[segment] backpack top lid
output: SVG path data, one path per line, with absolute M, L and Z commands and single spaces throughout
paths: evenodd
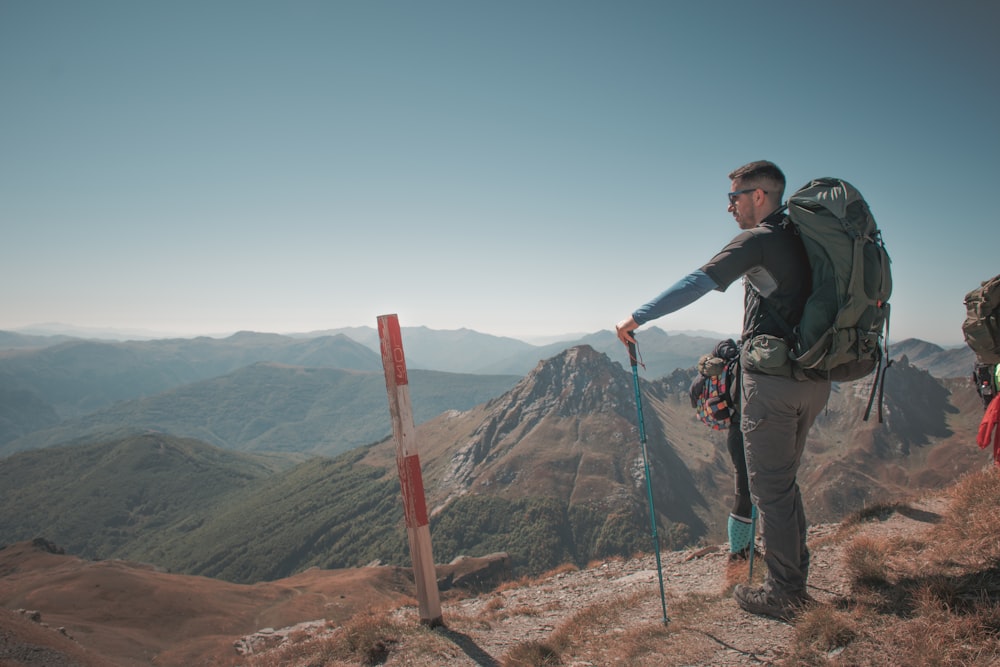
M 818 215 L 848 222 L 851 230 L 864 237 L 872 236 L 878 233 L 877 226 L 866 201 L 860 191 L 848 182 L 838 178 L 822 177 L 811 181 L 798 190 L 787 201 L 788 214 L 794 222 L 802 224 L 807 216 Z M 848 231 L 843 228 L 835 231 Z
M 814 179 L 799 189 L 789 198 L 789 205 L 803 205 L 809 208 L 814 208 L 817 204 L 827 209 L 831 214 L 838 218 L 846 217 L 847 207 L 851 202 L 864 199 L 860 193 L 849 183 L 840 179 L 824 177 L 822 178 Z

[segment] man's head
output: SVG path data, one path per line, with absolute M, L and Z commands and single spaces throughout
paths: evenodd
M 786 181 L 783 173 L 774 163 L 767 161 L 755 161 L 738 168 L 728 175 L 731 180 L 728 210 L 732 213 L 741 229 L 750 229 L 756 227 L 760 222 L 781 205 Z

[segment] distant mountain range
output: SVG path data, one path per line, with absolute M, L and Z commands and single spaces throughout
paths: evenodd
M 948 348 L 943 348 L 937 345 L 916 339 L 910 338 L 892 344 L 890 348 L 890 356 L 894 359 L 906 356 L 909 362 L 918 367 L 928 371 L 932 375 L 939 378 L 964 378 L 971 377 L 975 359 L 975 353 L 967 346 Z
M 67 442 L 124 429 L 150 429 L 199 438 L 216 445 L 243 450 L 272 449 L 330 454 L 383 437 L 390 432 L 387 412 L 379 394 L 381 366 L 377 333 L 373 328 L 359 327 L 299 337 L 243 332 L 228 337 L 112 342 L 0 332 L 0 453 Z M 575 340 L 540 346 L 466 330 L 438 331 L 418 327 L 402 329 L 408 364 L 426 383 L 415 384 L 417 418 L 424 421 L 446 410 L 465 410 L 505 390 L 544 360 L 576 345 L 588 345 L 623 366 L 627 364 L 625 349 L 610 331 L 598 332 Z M 693 367 L 700 356 L 713 348 L 720 337 L 668 333 L 653 327 L 640 333 L 639 353 L 646 373 L 654 377 Z M 892 345 L 891 353 L 942 378 L 968 376 L 974 356 L 967 347 L 948 349 L 910 338 Z M 328 372 L 302 372 L 292 368 L 324 369 Z M 433 375 L 431 371 L 459 374 L 467 377 Z
M 293 336 L 267 333 L 240 332 L 224 338 L 209 337 L 116 341 L 68 337 L 64 335 L 42 336 L 0 331 L 0 361 L 28 357 L 27 364 L 43 363 L 46 358 L 57 364 L 70 366 L 82 357 L 113 365 L 107 369 L 93 368 L 99 374 L 110 374 L 114 367 L 127 361 L 142 367 L 143 372 L 174 372 L 172 380 L 193 381 L 221 374 L 258 361 L 363 370 L 381 369 L 377 331 L 370 327 L 354 327 Z M 516 339 L 483 334 L 470 330 L 432 330 L 425 327 L 403 327 L 403 340 L 409 368 L 478 374 L 526 374 L 540 361 L 574 345 L 587 344 L 614 357 L 624 357 L 624 348 L 611 331 L 603 331 L 545 345 L 533 345 Z M 650 365 L 668 369 L 691 366 L 698 356 L 711 349 L 723 336 L 683 334 L 669 334 L 653 326 L 640 334 L 643 354 Z M 59 348 L 43 355 L 43 349 Z
M 115 342 L 32 336 L 0 331 L 0 454 L 109 435 L 149 430 L 202 439 L 211 444 L 244 451 L 276 450 L 332 455 L 386 436 L 391 431 L 382 393 L 381 364 L 377 334 L 373 328 L 359 327 L 300 337 L 244 332 L 222 339 L 202 338 Z M 408 365 L 414 370 L 415 413 L 420 422 L 448 410 L 465 410 L 503 392 L 542 361 L 572 346 L 587 344 L 621 365 L 626 365 L 625 350 L 611 332 L 599 332 L 575 341 L 539 346 L 465 330 L 439 331 L 419 327 L 403 329 Z M 655 376 L 693 367 L 699 357 L 712 348 L 719 338 L 666 333 L 654 327 L 640 333 L 639 350 L 645 373 Z M 974 356 L 968 348 L 945 349 L 913 338 L 893 344 L 891 354 L 942 378 L 968 376 Z
M 391 431 L 385 399 L 378 339 L 375 329 L 363 328 L 305 338 L 245 332 L 222 339 L 204 338 L 115 342 L 30 336 L 0 331 L 0 454 L 131 430 L 161 430 L 240 450 L 271 449 L 331 454 L 387 436 Z M 503 392 L 544 359 L 572 346 L 572 342 L 536 347 L 512 339 L 489 336 L 466 330 L 438 332 L 422 328 L 403 328 L 408 366 L 414 370 L 415 414 L 422 421 L 447 410 L 464 410 Z M 647 367 L 665 372 L 693 366 L 699 356 L 714 346 L 714 339 L 668 334 L 655 328 L 642 334 L 640 350 Z M 604 332 L 585 337 L 584 341 L 626 364 L 625 349 L 611 332 Z

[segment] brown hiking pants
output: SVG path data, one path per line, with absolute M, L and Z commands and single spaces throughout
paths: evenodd
M 764 542 L 764 560 L 767 570 L 765 589 L 774 596 L 798 598 L 805 593 L 809 564 L 809 554 L 806 544 L 806 518 L 796 477 L 810 427 L 827 402 L 832 384 L 822 381 L 798 381 L 787 378 L 743 371 L 742 388 L 742 428 L 752 499 L 758 508 L 761 534 Z

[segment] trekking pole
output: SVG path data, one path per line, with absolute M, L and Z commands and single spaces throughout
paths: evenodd
M 752 584 L 754 560 L 755 550 L 756 552 L 756 538 L 757 520 L 758 514 L 756 505 L 751 506 L 751 528 L 749 561 L 748 572 L 748 585 Z
M 651 533 L 654 546 L 662 609 L 664 625 L 667 625 L 669 620 L 667 614 L 659 544 L 650 475 L 650 470 L 647 453 L 647 447 L 637 366 L 638 360 L 636 342 L 626 342 L 631 365 L 637 410 L 639 434 L 644 466 L 651 523 Z M 632 331 L 630 335 L 634 340 L 636 332 Z

